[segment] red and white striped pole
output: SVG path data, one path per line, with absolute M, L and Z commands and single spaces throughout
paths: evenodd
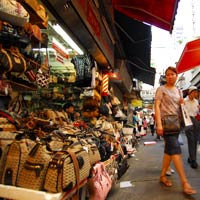
M 109 81 L 109 77 L 108 73 L 104 74 L 103 73 L 102 82 L 102 90 L 101 95 L 104 96 L 108 96 L 108 89 Z

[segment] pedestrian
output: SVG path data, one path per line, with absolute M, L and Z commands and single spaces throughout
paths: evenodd
M 195 118 L 199 111 L 200 107 L 200 106 L 197 99 L 196 99 L 198 96 L 198 91 L 197 87 L 193 86 L 191 86 L 188 91 L 188 94 L 184 100 L 185 104 L 185 106 L 191 119 L 193 123 L 193 125 L 191 126 L 185 127 L 185 132 L 187 137 L 188 145 L 188 153 L 189 151 L 188 163 L 190 164 L 191 168 L 195 168 L 194 169 L 198 168 L 198 164 L 196 160 L 197 158 L 197 153 L 198 135 L 198 122 L 196 118 Z
M 143 127 L 145 134 L 146 135 L 147 134 L 147 130 L 148 124 L 146 117 L 144 117 L 142 121 Z
M 188 182 L 186 177 L 182 160 L 181 152 L 181 148 L 178 142 L 178 138 L 179 132 L 172 134 L 167 134 L 163 131 L 162 120 L 161 120 L 164 115 L 174 114 L 180 116 L 180 104 L 184 102 L 181 93 L 175 85 L 178 76 L 176 68 L 170 66 L 166 69 L 165 73 L 166 79 L 166 84 L 158 87 L 156 91 L 155 100 L 155 112 L 156 124 L 157 134 L 163 136 L 164 140 L 164 152 L 162 164 L 162 168 L 160 176 L 160 182 L 164 184 L 167 188 L 172 186 L 172 182 L 166 178 L 166 173 L 170 165 L 171 160 L 172 160 L 180 178 L 182 185 L 184 194 L 196 194 L 196 190 L 194 190 Z
M 133 113 L 133 133 L 135 136 L 138 131 L 138 118 L 137 113 L 135 110 Z
M 153 135 L 154 137 L 155 125 L 154 113 L 152 113 L 149 119 L 149 124 L 152 137 Z

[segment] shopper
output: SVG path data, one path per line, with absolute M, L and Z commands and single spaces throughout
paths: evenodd
M 197 152 L 198 134 L 198 122 L 196 118 L 195 118 L 199 111 L 200 107 L 200 106 L 197 99 L 196 99 L 198 96 L 198 91 L 197 87 L 193 86 L 192 85 L 189 89 L 187 97 L 184 99 L 185 105 L 186 108 L 191 119 L 193 123 L 193 125 L 185 128 L 185 132 L 187 137 L 188 145 L 188 149 L 189 153 L 188 162 L 192 168 L 196 169 L 198 166 L 198 164 L 196 160 L 197 158 Z
M 168 67 L 165 72 L 166 80 L 166 84 L 161 86 L 157 88 L 155 98 L 155 110 L 156 124 L 157 134 L 162 135 L 163 135 L 165 145 L 163 159 L 162 168 L 160 176 L 160 182 L 164 184 L 167 188 L 168 187 L 172 186 L 172 182 L 166 178 L 166 173 L 170 165 L 171 160 L 172 160 L 176 169 L 178 173 L 182 184 L 184 194 L 190 194 L 188 195 L 194 194 L 196 193 L 196 189 L 195 191 L 188 182 L 187 178 L 186 177 L 183 165 L 180 146 L 178 142 L 178 138 L 179 132 L 172 134 L 168 135 L 164 132 L 163 131 L 163 127 L 161 121 L 161 120 L 164 115 L 173 114 L 180 115 L 180 104 L 183 103 L 183 99 L 180 97 L 180 93 L 178 89 L 176 88 L 175 84 L 178 76 L 177 73 L 176 68 L 172 67 Z
M 133 133 L 135 136 L 138 131 L 138 118 L 137 113 L 135 110 L 133 113 Z
M 145 135 L 147 134 L 147 130 L 148 124 L 146 117 L 144 117 L 142 121 L 144 131 Z
M 149 119 L 149 124 L 151 132 L 151 135 L 154 136 L 155 126 L 155 124 L 154 113 L 152 113 Z

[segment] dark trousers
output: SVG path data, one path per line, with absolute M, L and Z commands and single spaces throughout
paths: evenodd
M 193 117 L 191 117 L 191 119 L 193 123 L 193 125 L 188 127 L 185 127 L 185 131 L 187 138 L 188 143 L 188 147 L 189 157 L 190 161 L 196 161 L 197 150 L 198 136 L 198 127 L 197 120 Z

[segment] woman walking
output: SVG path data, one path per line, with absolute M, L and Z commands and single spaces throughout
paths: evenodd
M 164 115 L 168 115 L 172 114 L 180 116 L 180 105 L 183 101 L 182 94 L 175 85 L 178 75 L 175 67 L 168 67 L 165 72 L 166 80 L 166 84 L 161 86 L 157 88 L 155 98 L 155 114 L 157 134 L 163 137 L 165 146 L 161 172 L 160 177 L 160 182 L 164 184 L 167 187 L 171 187 L 172 185 L 171 181 L 166 178 L 166 173 L 170 165 L 171 160 L 172 160 L 180 178 L 182 185 L 184 193 L 189 195 L 196 194 L 196 190 L 194 190 L 188 182 L 186 177 L 182 160 L 181 149 L 178 140 L 179 131 L 173 134 L 168 134 L 163 131 L 162 120 L 161 120 Z

